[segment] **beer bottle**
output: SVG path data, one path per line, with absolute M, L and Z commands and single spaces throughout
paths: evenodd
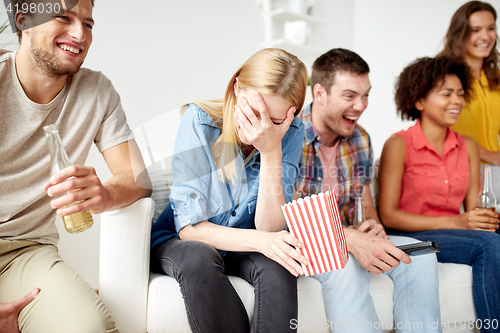
M 73 165 L 69 159 L 61 140 L 58 130 L 57 125 L 53 124 L 44 127 L 44 129 L 48 145 L 52 163 L 50 173 L 52 175 L 65 168 Z M 83 211 L 64 216 L 62 217 L 66 230 L 70 233 L 77 233 L 82 232 L 93 226 L 93 219 L 91 210 Z M 71 204 L 65 207 L 73 205 Z

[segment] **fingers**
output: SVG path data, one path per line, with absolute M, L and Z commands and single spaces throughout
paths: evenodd
M 296 276 L 303 275 L 304 273 L 299 262 L 306 265 L 309 264 L 308 260 L 299 252 L 291 246 L 296 246 L 300 248 L 303 246 L 298 240 L 285 231 L 282 231 L 277 233 L 269 233 L 267 237 L 268 239 L 273 240 L 266 247 L 264 254 L 281 265 L 289 271 L 292 275 Z
M 470 211 L 476 213 L 476 215 L 483 216 L 485 217 L 488 216 L 490 217 L 498 220 L 498 215 L 493 211 L 488 209 L 482 208 L 472 211 Z
M 401 261 L 407 264 L 411 264 L 411 260 L 409 256 L 401 250 L 397 248 L 394 244 L 390 243 L 392 248 L 387 252 L 389 256 L 393 258 L 394 260 Z M 392 266 L 394 267 L 398 266 L 396 265 L 397 266 Z
M 258 92 L 255 92 L 255 96 L 257 103 L 258 110 L 257 110 L 260 114 L 261 115 L 261 119 L 269 119 L 270 122 L 270 117 L 267 108 L 267 106 L 262 95 Z
M 11 303 L 12 307 L 17 311 L 17 314 L 19 312 L 26 306 L 33 301 L 40 292 L 40 288 L 34 288 L 31 292 L 20 299 Z
M 473 211 L 470 211 L 467 217 L 467 222 L 470 229 L 481 229 L 494 230 L 498 229 L 500 220 L 497 218 L 497 214 L 490 210 L 486 209 L 478 209 Z
M 498 222 L 493 223 L 487 222 L 474 222 L 476 223 L 471 223 L 471 225 L 472 229 L 483 230 L 487 230 L 494 231 L 499 228 L 499 226 Z
M 357 230 L 364 233 L 370 233 L 370 232 L 375 226 L 377 224 L 375 220 L 371 219 L 367 220 L 366 220 L 360 224 Z M 373 232 L 372 234 L 374 234 Z
M 281 127 L 287 130 L 294 119 L 295 118 L 294 113 L 296 109 L 294 106 L 290 106 L 290 107 L 287 111 L 286 117 L 283 123 L 279 125 Z
M 289 246 L 285 246 L 284 252 L 295 260 L 305 265 L 309 265 L 309 260 L 300 253 L 300 252 Z M 281 231 L 283 241 L 288 244 L 299 248 L 303 248 L 303 244 L 289 233 L 285 231 L 283 231 L 282 233 Z
M 276 258 L 272 258 L 280 264 L 285 268 L 293 275 L 297 277 L 304 274 L 301 267 L 296 261 L 291 258 L 291 256 L 280 248 L 276 250 Z M 292 248 L 288 246 L 291 250 Z
M 244 115 L 251 125 L 255 125 L 258 124 L 259 120 L 254 111 L 249 104 L 247 99 L 245 98 L 241 98 L 241 100 L 236 106 L 240 112 Z M 262 113 L 258 112 L 260 113 L 260 117 L 262 120 Z
M 60 183 L 71 177 L 82 177 L 86 176 L 91 173 L 95 174 L 95 170 L 91 167 L 75 165 L 73 165 L 62 170 L 51 176 L 51 178 L 44 184 L 44 188 L 46 191 L 49 187 Z

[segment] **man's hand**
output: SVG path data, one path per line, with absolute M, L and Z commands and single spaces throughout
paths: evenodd
M 345 232 L 348 250 L 364 268 L 371 272 L 378 274 L 384 272 L 388 272 L 393 268 L 398 266 L 401 261 L 408 264 L 411 263 L 411 259 L 402 251 L 397 248 L 393 243 L 378 236 L 368 233 L 363 233 L 359 231 L 348 228 L 344 228 Z
M 90 209 L 94 214 L 98 214 L 104 212 L 108 205 L 108 194 L 106 190 L 97 175 L 94 168 L 86 166 L 81 166 L 75 165 L 66 168 L 58 172 L 51 177 L 49 181 L 44 184 L 44 189 L 46 190 L 49 197 L 54 197 L 58 195 L 65 194 L 60 197 L 51 201 L 51 205 L 53 209 L 57 209 L 57 215 L 64 216 L 71 214 Z
M 18 322 L 18 316 L 21 310 L 26 306 L 32 301 L 33 301 L 40 291 L 41 289 L 35 288 L 28 294 L 19 300 L 9 303 L 0 303 L 0 333 L 19 333 Z
M 385 229 L 382 224 L 378 223 L 376 220 L 372 219 L 368 219 L 358 226 L 357 230 L 363 233 L 372 234 L 372 235 L 380 237 L 386 240 L 388 239 L 387 235 L 386 234 Z

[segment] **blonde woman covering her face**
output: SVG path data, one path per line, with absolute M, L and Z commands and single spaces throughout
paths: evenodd
M 193 103 L 186 106 L 177 135 L 172 163 L 173 185 L 169 204 L 152 228 L 152 270 L 175 277 L 180 284 L 191 328 L 195 332 L 249 332 L 286 332 L 291 331 L 290 320 L 297 318 L 297 300 L 296 277 L 303 274 L 300 263 L 309 263 L 293 246 L 303 246 L 285 230 L 285 220 L 280 206 L 292 199 L 293 189 L 298 173 L 298 164 L 305 127 L 294 115 L 303 105 L 307 83 L 306 67 L 298 58 L 280 49 L 264 49 L 253 55 L 230 79 L 223 99 Z M 251 326 L 243 305 L 228 279 L 227 274 L 242 277 L 255 287 L 255 307 Z

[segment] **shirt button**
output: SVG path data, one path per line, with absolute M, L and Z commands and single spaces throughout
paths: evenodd
M 317 177 L 317 180 L 320 181 L 323 179 L 321 177 Z
M 190 196 L 190 198 L 194 199 L 198 196 L 194 193 L 192 193 Z
M 234 211 L 230 214 L 233 216 L 236 216 L 236 211 Z
M 447 184 L 448 182 L 448 180 L 443 181 Z
M 242 179 L 241 182 L 242 184 L 246 184 L 247 182 L 247 180 L 246 179 Z

